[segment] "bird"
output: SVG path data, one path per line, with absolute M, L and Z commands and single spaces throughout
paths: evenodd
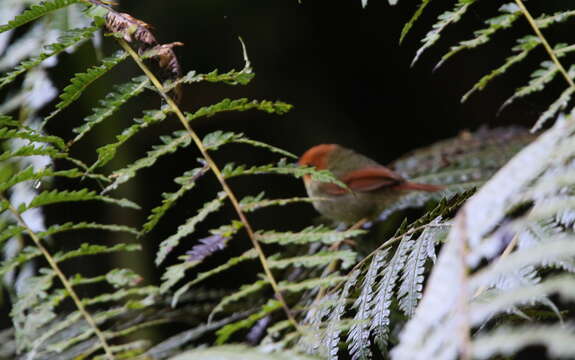
M 303 175 L 305 187 L 315 209 L 323 216 L 338 223 L 353 224 L 361 220 L 372 220 L 382 211 L 408 193 L 414 191 L 436 192 L 442 190 L 443 186 L 411 182 L 391 170 L 368 157 L 337 144 L 321 144 L 312 147 L 299 158 L 298 165 L 303 166 L 310 166 L 318 170 L 328 170 L 340 181 L 347 186 L 347 188 L 331 183 L 313 180 L 310 174 Z

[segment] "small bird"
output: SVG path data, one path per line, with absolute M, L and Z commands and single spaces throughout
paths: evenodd
M 362 219 L 372 219 L 387 207 L 410 191 L 419 191 L 434 192 L 444 189 L 441 186 L 409 182 L 398 174 L 371 159 L 352 150 L 336 144 L 323 144 L 312 147 L 300 157 L 298 164 L 302 166 L 312 166 L 319 170 L 328 169 L 338 179 L 349 187 L 345 188 L 332 183 L 326 183 L 312 180 L 310 175 L 304 175 L 304 181 L 308 195 L 318 200 L 313 200 L 313 204 L 316 210 L 329 219 L 348 224 L 352 224 Z

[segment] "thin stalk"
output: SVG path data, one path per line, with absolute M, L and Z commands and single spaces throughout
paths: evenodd
M 537 25 L 535 21 L 528 10 L 525 6 L 522 0 L 515 0 L 515 2 L 518 6 L 529 23 L 535 33 L 542 43 L 549 56 L 558 69 L 561 73 L 571 88 L 575 89 L 575 84 L 573 80 L 570 76 L 557 57 L 555 53 L 546 39 Z
M 26 231 L 37 247 L 39 249 L 50 266 L 62 283 L 64 287 L 72 299 L 79 311 L 93 330 L 101 344 L 106 356 L 109 360 L 113 360 L 115 359 L 112 351 L 103 333 L 99 328 L 94 319 L 87 310 L 79 297 L 57 263 L 48 251 L 43 245 L 40 239 L 37 235 L 26 223 L 18 211 L 7 199 L 4 194 L 0 193 L 0 198 L 7 203 L 10 211 L 16 218 L 18 222 Z
M 117 39 L 124 50 L 128 52 L 133 59 L 157 89 L 162 97 L 176 115 L 194 142 L 227 195 L 234 208 L 236 213 L 243 225 L 254 248 L 255 248 L 264 271 L 273 289 L 278 300 L 281 304 L 289 320 L 296 329 L 301 333 L 301 329 L 292 314 L 287 304 L 271 271 L 265 254 L 256 238 L 255 233 L 240 206 L 236 196 L 227 183 L 219 168 L 207 151 L 198 135 L 191 127 L 187 121 L 185 116 L 177 104 L 167 95 L 164 87 L 156 77 L 143 62 L 141 58 L 130 46 L 127 42 L 122 39 Z

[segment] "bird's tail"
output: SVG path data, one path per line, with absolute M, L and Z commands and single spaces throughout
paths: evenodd
M 439 191 L 445 189 L 445 186 L 426 184 L 417 183 L 411 182 L 406 181 L 398 186 L 399 189 L 404 190 L 412 190 L 421 191 L 434 192 Z

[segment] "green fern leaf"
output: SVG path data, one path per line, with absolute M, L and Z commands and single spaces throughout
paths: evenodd
M 209 168 L 206 162 L 203 167 L 190 170 L 183 174 L 184 175 L 175 179 L 176 183 L 180 184 L 180 189 L 173 193 L 166 193 L 162 194 L 164 199 L 161 205 L 154 208 L 148 218 L 147 222 L 143 225 L 141 235 L 150 232 L 165 214 L 176 202 L 179 199 L 188 191 L 195 187 L 196 180 L 207 172 Z
M 55 262 L 63 262 L 73 258 L 85 256 L 90 255 L 95 255 L 111 253 L 123 251 L 131 252 L 136 251 L 140 251 L 142 247 L 138 244 L 127 244 L 123 243 L 117 244 L 113 246 L 97 245 L 87 243 L 83 243 L 79 248 L 63 253 L 58 253 L 54 255 Z
M 284 269 L 290 266 L 293 266 L 311 268 L 319 266 L 325 266 L 334 261 L 341 260 L 342 262 L 341 267 L 344 269 L 348 268 L 354 264 L 357 259 L 357 255 L 355 252 L 348 250 L 342 250 L 340 251 L 327 251 L 321 252 L 311 255 L 306 255 L 282 259 L 269 259 L 269 266 L 274 269 Z
M 282 245 L 295 244 L 317 243 L 332 244 L 350 238 L 357 237 L 365 232 L 361 230 L 356 230 L 334 231 L 321 225 L 319 226 L 310 226 L 297 233 L 291 232 L 261 231 L 256 234 L 257 239 L 263 243 L 273 243 Z
M 70 47 L 85 41 L 93 36 L 94 32 L 98 30 L 100 26 L 92 26 L 94 27 L 89 27 L 77 29 L 73 29 L 66 32 L 58 39 L 58 42 L 45 46 L 46 51 L 31 59 L 24 61 L 13 70 L 0 78 L 0 89 L 13 81 L 21 74 L 35 67 L 48 58 L 61 53 Z
M 67 7 L 72 4 L 79 2 L 79 0 L 53 0 L 49 1 L 44 1 L 38 4 L 34 4 L 28 9 L 6 24 L 0 26 L 0 33 L 2 33 L 26 24 L 47 14 L 56 10 Z
M 37 196 L 27 205 L 21 205 L 18 210 L 21 213 L 31 208 L 64 202 L 70 202 L 94 200 L 118 205 L 124 207 L 135 209 L 141 208 L 133 202 L 126 199 L 115 199 L 110 197 L 99 195 L 96 192 L 85 189 L 76 191 L 61 191 L 55 190 L 42 192 Z
M 442 57 L 440 61 L 435 67 L 437 69 L 450 58 L 463 50 L 475 48 L 481 45 L 488 43 L 493 35 L 500 30 L 509 28 L 514 24 L 517 19 L 521 18 L 522 14 L 518 6 L 514 3 L 508 3 L 501 6 L 498 10 L 503 14 L 489 19 L 485 21 L 487 27 L 483 29 L 475 31 L 475 38 L 461 42 L 456 46 L 452 47 L 449 52 Z
M 0 234 L 0 246 L 7 240 L 15 236 L 21 235 L 24 230 L 25 230 L 23 227 L 15 225 L 10 225 L 5 228 L 1 229 Z
M 81 177 L 84 175 L 82 172 L 75 168 L 67 170 L 56 171 L 50 168 L 36 172 L 34 170 L 34 166 L 28 166 L 23 170 L 15 174 L 7 181 L 0 183 L 0 192 L 3 192 L 9 189 L 18 183 L 25 181 L 36 180 L 40 180 L 45 177 L 57 177 L 59 176 L 69 178 L 76 178 Z
M 246 285 L 242 285 L 239 290 L 232 294 L 228 295 L 221 299 L 219 303 L 214 307 L 210 314 L 208 318 L 208 322 L 211 322 L 214 316 L 225 309 L 229 304 L 233 303 L 245 298 L 258 292 L 268 286 L 268 280 L 259 280 L 251 284 Z
M 471 95 L 477 91 L 483 90 L 491 81 L 500 75 L 504 74 L 510 68 L 514 65 L 524 60 L 530 52 L 540 44 L 540 39 L 532 35 L 528 35 L 517 40 L 517 45 L 512 50 L 517 53 L 517 54 L 507 58 L 504 64 L 498 68 L 492 71 L 487 75 L 484 76 L 462 97 L 461 102 L 465 102 Z
M 93 109 L 93 113 L 85 119 L 85 123 L 81 126 L 73 129 L 74 133 L 79 134 L 69 143 L 72 144 L 78 141 L 96 125 L 100 123 L 112 115 L 123 105 L 130 99 L 140 94 L 146 87 L 149 83 L 149 80 L 144 76 L 134 78 L 129 82 L 115 87 L 115 91 L 106 95 L 104 99 L 100 100 L 100 107 Z
M 36 257 L 41 256 L 41 251 L 34 247 L 26 247 L 20 251 L 16 256 L 6 260 L 0 263 L 0 276 L 4 276 L 7 273 L 14 270 L 23 264 Z
M 242 345 L 224 345 L 226 346 L 221 346 L 190 350 L 177 355 L 168 359 L 169 360 L 191 360 L 195 359 L 210 360 L 286 360 L 318 360 L 318 358 L 303 355 L 290 351 L 283 350 L 279 352 L 270 353 L 264 350 L 263 351 Z
M 517 89 L 513 95 L 503 103 L 499 111 L 511 104 L 516 100 L 536 92 L 542 91 L 548 83 L 550 83 L 556 76 L 559 72 L 554 63 L 550 61 L 545 61 L 541 63 L 541 67 L 531 74 L 531 79 L 527 85 Z M 554 50 L 559 58 L 565 54 L 561 53 L 561 49 L 567 47 L 561 43 L 555 46 Z
M 558 112 L 565 108 L 567 106 L 571 99 L 575 90 L 573 87 L 567 87 L 560 95 L 549 107 L 546 111 L 542 113 L 531 130 L 533 132 L 540 130 L 545 123 L 550 119 L 556 116 Z M 569 73 L 572 78 L 575 73 L 575 66 L 572 66 Z
M 175 247 L 179 244 L 181 239 L 193 233 L 197 225 L 201 222 L 210 214 L 219 210 L 223 206 L 224 200 L 228 195 L 224 192 L 220 192 L 217 197 L 217 198 L 207 203 L 200 209 L 196 215 L 188 219 L 185 224 L 181 225 L 178 229 L 177 232 L 161 242 L 155 260 L 156 265 L 160 265 L 171 251 Z
M 135 176 L 138 171 L 144 168 L 152 166 L 160 157 L 174 152 L 179 148 L 185 148 L 191 143 L 191 139 L 187 133 L 183 132 L 177 132 L 171 137 L 166 136 L 161 138 L 164 143 L 163 145 L 154 146 L 153 150 L 148 152 L 145 157 L 139 159 L 135 162 L 122 169 L 116 171 L 110 176 L 115 179 L 113 183 L 106 187 L 102 192 L 105 193 L 115 189 L 120 185 L 126 182 Z
M 262 306 L 260 311 L 256 313 L 251 315 L 245 319 L 225 326 L 216 332 L 217 335 L 216 344 L 220 345 L 226 343 L 230 336 L 231 336 L 238 331 L 253 326 L 256 322 L 256 321 L 281 308 L 281 304 L 279 301 L 270 299 L 264 306 Z
M 468 9 L 477 0 L 458 0 L 453 10 L 447 11 L 443 13 L 438 17 L 438 21 L 433 25 L 433 29 L 427 33 L 422 41 L 423 45 L 418 49 L 414 58 L 412 61 L 412 65 L 416 63 L 425 50 L 434 45 L 439 39 L 441 34 L 446 27 L 459 21 Z
M 44 124 L 59 113 L 61 111 L 70 105 L 80 97 L 85 89 L 129 56 L 125 51 L 119 51 L 115 54 L 102 60 L 101 64 L 90 68 L 86 72 L 75 74 L 70 81 L 70 85 L 66 86 L 60 96 L 61 101 L 56 106 L 56 110 L 44 119 Z
M 216 70 L 206 74 L 197 75 L 197 80 L 194 79 L 195 76 L 193 75 L 184 82 L 204 81 L 211 82 L 222 82 L 229 85 L 246 85 L 254 78 L 255 74 L 243 70 L 239 71 L 235 70 L 232 70 L 226 73 L 221 74 Z
M 251 100 L 244 98 L 232 100 L 230 99 L 225 99 L 215 104 L 206 107 L 202 107 L 193 113 L 186 113 L 186 117 L 189 122 L 201 117 L 210 117 L 222 112 L 235 111 L 259 110 L 271 113 L 283 114 L 291 109 L 292 105 L 282 102 L 276 101 L 276 102 L 264 100 L 263 101 Z
M 417 20 L 418 20 L 426 6 L 428 5 L 431 0 L 422 0 L 421 3 L 414 14 L 412 16 L 409 21 L 405 24 L 401 32 L 399 43 L 401 44 Z
M 255 196 L 247 196 L 241 199 L 240 204 L 242 211 L 247 212 L 251 212 L 272 206 L 283 206 L 294 203 L 307 202 L 311 202 L 315 200 L 308 197 L 297 197 L 281 199 L 264 199 L 265 193 L 263 192 Z
M 60 152 L 56 149 L 52 147 L 43 145 L 31 144 L 33 145 L 25 145 L 18 148 L 14 150 L 8 150 L 0 154 L 0 161 L 4 161 L 16 157 L 26 156 L 45 155 L 49 156 L 52 158 L 65 158 L 68 156 L 65 154 Z
M 154 110 L 144 111 L 144 115 L 142 118 L 134 120 L 136 123 L 123 131 L 120 135 L 116 136 L 117 142 L 103 146 L 97 149 L 98 157 L 97 161 L 92 165 L 88 171 L 90 172 L 96 168 L 103 166 L 113 159 L 119 147 L 141 130 L 151 125 L 162 121 L 166 118 L 168 109 L 164 108 L 163 110 Z
M 43 143 L 50 143 L 55 145 L 61 150 L 66 150 L 66 146 L 63 140 L 57 136 L 53 136 L 43 135 L 31 129 L 25 128 L 11 129 L 4 127 L 0 129 L 0 139 L 8 139 L 17 138 L 29 140 L 32 143 L 36 142 Z
M 137 235 L 139 233 L 135 228 L 127 226 L 111 224 L 101 224 L 93 222 L 80 222 L 78 223 L 69 222 L 62 224 L 58 224 L 50 226 L 46 231 L 38 233 L 38 237 L 45 238 L 63 232 L 81 230 L 86 229 L 90 229 L 110 231 L 125 232 Z
M 255 249 L 250 249 L 241 255 L 230 259 L 225 263 L 205 272 L 198 273 L 195 278 L 178 289 L 174 294 L 172 301 L 172 306 L 176 306 L 180 298 L 184 293 L 188 292 L 191 287 L 213 276 L 221 273 L 236 266 L 237 265 L 245 261 L 250 260 L 257 259 L 257 254 Z M 164 293 L 184 277 L 186 271 L 194 265 L 189 262 L 186 262 L 168 267 L 162 278 L 164 281 L 160 290 Z
M 281 291 L 293 293 L 297 293 L 308 290 L 321 288 L 325 288 L 336 285 L 348 279 L 346 276 L 329 275 L 324 277 L 318 278 L 307 279 L 302 281 L 296 282 L 291 282 L 283 281 L 278 284 Z

